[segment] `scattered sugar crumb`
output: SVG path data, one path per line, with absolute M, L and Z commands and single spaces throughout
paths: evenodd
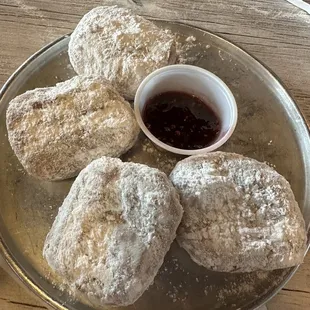
M 196 38 L 194 36 L 190 36 L 188 37 L 184 40 L 179 36 L 177 36 L 176 52 L 177 56 L 177 63 L 184 64 L 193 64 L 198 61 L 198 60 L 201 56 L 200 52 L 196 52 L 195 54 L 191 53 L 191 50 L 198 45 L 202 46 L 201 45 L 201 43 L 194 43 L 196 42 Z M 185 41 L 185 43 L 183 42 L 182 41 Z
M 264 161 L 265 165 L 266 164 L 272 168 L 274 168 L 275 170 L 276 166 L 276 165 L 271 163 L 267 161 Z
M 218 54 L 222 61 L 226 60 L 225 59 L 223 56 L 223 53 L 220 49 L 218 52 Z
M 192 36 L 190 36 L 185 39 L 186 42 L 190 42 L 191 43 L 196 41 L 196 37 Z
M 142 141 L 142 152 L 144 153 L 144 159 L 147 152 L 147 156 L 149 161 L 147 164 L 155 167 L 161 170 L 167 174 L 171 174 L 170 173 L 173 169 L 180 158 L 174 155 L 163 150 L 158 149 L 154 144 L 147 139 L 144 139 L 144 141 Z M 136 161 L 136 155 L 132 156 L 131 157 L 132 161 Z M 138 156 L 142 158 L 143 154 L 139 154 Z

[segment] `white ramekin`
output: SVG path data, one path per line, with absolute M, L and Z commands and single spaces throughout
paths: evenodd
M 147 137 L 154 143 L 161 148 L 174 153 L 182 155 L 195 155 L 213 151 L 223 145 L 231 136 L 237 124 L 237 107 L 235 99 L 231 91 L 222 80 L 212 73 L 204 69 L 195 66 L 187 65 L 170 65 L 156 70 L 146 77 L 140 85 L 137 91 L 134 102 L 134 109 L 138 124 Z M 196 96 L 208 104 L 218 116 L 221 122 L 221 131 L 216 140 L 209 146 L 205 148 L 193 150 L 180 149 L 168 145 L 162 142 L 153 135 L 146 127 L 142 117 L 143 111 L 146 103 L 154 96 L 167 91 L 178 91 L 188 93 Z

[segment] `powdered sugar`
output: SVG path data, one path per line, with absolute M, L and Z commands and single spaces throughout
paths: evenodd
M 68 178 L 74 176 L 89 163 L 94 159 L 104 155 L 113 156 L 119 156 L 130 148 L 135 143 L 139 130 L 132 110 L 128 103 L 111 87 L 110 83 L 103 78 L 89 78 L 78 76 L 52 87 L 32 90 L 21 95 L 12 100 L 7 111 L 7 124 L 9 140 L 14 151 L 28 173 L 39 178 L 52 180 Z
M 177 156 L 171 153 L 161 150 L 154 145 L 149 139 L 144 136 L 140 136 L 139 143 L 137 143 L 131 151 L 124 155 L 124 160 L 129 161 L 140 163 L 143 163 L 156 168 L 162 171 L 168 175 L 172 170 L 180 159 L 182 159 L 182 156 Z
M 73 33 L 69 45 L 69 54 L 72 65 L 78 74 L 94 75 L 92 74 L 102 75 L 112 82 L 119 92 L 129 99 L 133 99 L 136 91 L 139 85 L 146 76 L 156 69 L 175 62 L 175 44 L 174 37 L 170 31 L 166 31 L 161 29 L 151 22 L 139 16 L 132 14 L 130 10 L 113 6 L 99 7 L 92 10 L 83 17 Z
M 50 232 L 47 237 L 44 248 L 44 255 L 52 268 L 63 277 L 63 282 L 69 289 L 75 297 L 99 308 L 104 304 L 125 305 L 133 303 L 152 282 L 173 240 L 182 216 L 182 209 L 175 190 L 164 173 L 141 164 L 123 163 L 119 159 L 102 158 L 93 162 L 86 168 L 78 176 L 62 206 Z
M 177 63 L 184 64 L 195 64 L 198 60 L 201 55 L 200 51 L 197 51 L 197 53 L 193 54 L 192 51 L 197 45 L 201 46 L 201 43 L 197 42 L 196 43 L 196 38 L 193 36 L 189 36 L 183 40 L 182 41 L 179 35 L 177 35 L 176 43 L 176 47 Z M 190 54 L 191 56 L 188 55 Z
M 171 175 L 171 179 L 179 191 L 185 212 L 179 232 L 178 241 L 189 253 L 195 262 L 213 270 L 232 272 L 248 272 L 258 270 L 269 270 L 297 265 L 302 262 L 305 251 L 306 235 L 303 218 L 288 182 L 274 170 L 265 164 L 234 154 L 217 152 L 203 156 L 193 156 L 178 163 Z

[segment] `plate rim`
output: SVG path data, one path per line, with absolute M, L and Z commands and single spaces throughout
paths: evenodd
M 301 118 L 303 125 L 306 127 L 309 141 L 310 141 L 310 125 L 303 114 L 290 91 L 285 84 L 275 72 L 257 58 L 243 48 L 220 35 L 200 27 L 176 21 L 168 21 L 163 19 L 149 18 L 149 20 L 170 23 L 168 24 L 181 25 L 187 28 L 193 28 L 211 35 L 221 41 L 229 44 L 248 57 L 250 57 L 259 65 L 270 74 L 269 75 L 277 81 L 277 82 L 287 94 Z M 67 310 L 70 308 L 64 306 L 47 294 L 33 281 L 29 278 L 27 274 L 18 264 L 0 234 L 0 253 L 3 257 L 10 268 L 21 282 L 33 293 L 46 303 L 55 309 Z M 68 33 L 58 38 L 47 44 L 33 54 L 22 63 L 13 73 L 3 85 L 0 90 L 0 103 L 6 92 L 6 91 L 19 75 L 29 64 L 55 45 L 70 37 L 71 33 Z M 283 288 L 296 272 L 300 266 L 299 264 L 298 266 L 292 267 L 289 273 L 285 276 L 280 284 L 274 289 L 266 292 L 258 303 L 258 305 L 251 306 L 250 310 L 255 310 L 259 308 L 270 300 Z M 306 256 L 310 247 L 310 224 L 307 230 L 307 249 L 304 256 Z

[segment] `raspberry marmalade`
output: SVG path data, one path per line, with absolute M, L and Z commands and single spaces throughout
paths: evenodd
M 142 117 L 146 126 L 151 133 L 161 141 L 166 144 L 180 149 L 193 150 L 205 148 L 213 143 L 217 138 L 220 132 L 221 126 L 220 120 L 215 113 L 207 104 L 197 97 L 183 92 L 169 91 L 157 95 L 150 99 L 146 104 L 143 112 Z

